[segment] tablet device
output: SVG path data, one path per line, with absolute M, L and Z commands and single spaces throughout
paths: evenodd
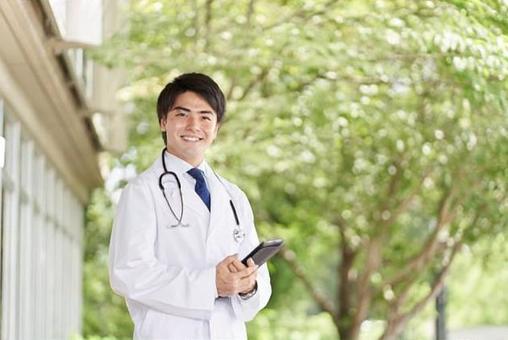
M 263 264 L 274 255 L 281 249 L 284 243 L 283 239 L 274 239 L 272 240 L 263 241 L 242 260 L 242 263 L 247 266 L 247 262 L 248 258 L 252 258 L 256 265 L 260 266 Z

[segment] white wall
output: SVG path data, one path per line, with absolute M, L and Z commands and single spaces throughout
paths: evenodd
M 63 38 L 67 40 L 91 44 L 98 44 L 102 43 L 103 31 L 103 7 L 102 0 L 50 0 L 49 2 L 53 10 L 53 13 L 56 19 Z

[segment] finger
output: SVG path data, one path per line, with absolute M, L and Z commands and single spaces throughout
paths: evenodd
M 228 256 L 221 261 L 221 263 L 226 264 L 224 265 L 228 265 L 236 260 L 237 260 L 238 256 L 238 254 L 234 254 L 229 256 Z
M 246 278 L 252 275 L 257 273 L 257 266 L 252 266 L 254 267 L 247 267 L 240 271 L 236 273 L 238 277 L 243 278 L 241 279 Z
M 231 273 L 235 273 L 241 270 L 242 269 L 237 268 L 237 265 L 236 267 L 235 262 L 231 262 L 233 263 L 229 263 L 227 267 L 228 269 Z
M 239 288 L 238 291 L 242 293 L 246 293 L 250 291 L 255 287 L 256 279 L 252 279 L 248 278 L 250 279 L 245 279 L 240 282 L 238 288 Z
M 255 266 L 257 266 L 253 259 L 251 258 L 250 257 L 247 261 L 247 265 L 250 267 Z
M 232 280 L 240 281 L 250 276 L 251 274 L 251 269 L 248 267 L 240 271 L 235 272 L 230 274 Z
M 233 262 L 236 268 L 240 269 L 238 270 L 242 270 L 246 268 L 248 267 L 244 264 L 244 263 L 237 259 L 237 260 Z
M 237 260 L 229 264 L 229 266 L 234 268 L 235 269 L 230 271 L 232 272 L 237 272 L 241 271 L 245 268 L 247 268 L 239 261 Z
M 254 261 L 252 258 L 249 258 L 247 262 L 247 265 L 249 265 L 245 268 L 252 268 L 253 270 L 257 270 L 259 267 Z

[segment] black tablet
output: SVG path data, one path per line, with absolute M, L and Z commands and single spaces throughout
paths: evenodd
M 274 240 L 263 241 L 242 260 L 242 263 L 247 266 L 247 262 L 248 258 L 252 258 L 257 266 L 261 266 L 263 264 L 274 255 L 281 249 L 284 243 L 283 239 L 272 239 Z

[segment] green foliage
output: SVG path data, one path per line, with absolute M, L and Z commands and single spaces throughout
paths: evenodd
M 454 244 L 470 245 L 496 234 L 506 234 L 508 160 L 507 79 L 508 73 L 507 2 L 489 1 L 260 1 L 243 2 L 220 0 L 210 2 L 211 8 L 200 1 L 142 1 L 130 2 L 129 25 L 95 56 L 104 63 L 129 69 L 129 83 L 119 94 L 136 105 L 132 114 L 131 147 L 118 162 L 119 167 L 133 165 L 140 170 L 146 168 L 158 154 L 162 145 L 155 112 L 155 97 L 165 83 L 182 72 L 198 71 L 210 74 L 220 83 L 228 98 L 228 111 L 217 141 L 207 157 L 220 172 L 241 186 L 252 201 L 261 238 L 277 235 L 284 237 L 302 269 L 314 282 L 314 289 L 337 308 L 342 304 L 337 293 L 341 284 L 349 284 L 351 301 L 345 325 L 349 328 L 360 296 L 361 276 L 366 276 L 371 297 L 367 318 L 394 321 L 390 317 L 409 312 L 432 290 L 435 278 L 453 256 Z M 281 257 L 270 264 L 275 294 L 269 307 L 250 326 L 251 337 L 261 337 L 265 328 L 278 335 L 289 321 L 288 312 L 300 317 L 293 327 L 307 314 L 309 324 L 338 324 L 337 319 L 318 317 L 324 306 L 314 302 Z M 340 283 L 344 248 L 354 253 L 354 262 L 346 274 L 349 281 Z M 98 320 L 87 312 L 87 334 L 102 334 Z M 91 295 L 106 299 L 98 283 L 90 285 Z M 123 334 L 129 328 L 120 320 L 118 331 L 108 327 L 109 334 Z M 312 331 L 304 326 L 296 332 L 312 337 Z M 105 250 L 95 249 L 93 260 L 97 261 Z M 120 303 L 115 300 L 110 303 L 111 313 Z M 102 239 L 109 223 L 102 221 Z M 411 262 L 423 255 L 422 266 Z M 377 263 L 368 262 L 373 253 Z M 103 283 L 105 273 L 96 276 Z M 376 240 L 382 246 L 373 248 Z M 107 204 L 98 204 L 107 211 Z
M 127 339 L 132 338 L 132 323 L 126 310 L 125 303 L 123 298 L 113 294 L 109 285 L 108 272 L 108 247 L 114 210 L 110 199 L 104 189 L 96 189 L 92 196 L 91 202 L 87 209 L 86 218 L 85 242 L 86 246 L 84 257 L 85 262 L 84 269 L 84 309 L 83 332 L 84 337 L 91 340 L 95 337 L 107 337 L 113 335 L 117 339 Z
M 448 281 L 449 300 L 448 313 L 451 328 L 458 328 L 479 325 L 508 325 L 508 309 L 504 307 L 508 305 L 508 295 L 503 292 L 503 288 L 508 284 L 508 254 L 506 250 L 506 236 L 501 234 L 495 236 L 491 239 L 479 242 L 465 252 L 457 261 Z
M 256 322 L 249 324 L 248 333 L 248 338 L 252 340 L 281 339 L 308 340 L 331 340 L 336 339 L 336 331 L 334 330 L 330 316 L 324 313 L 310 315 L 300 312 L 300 316 L 293 311 L 286 311 L 279 309 L 265 309 L 263 313 L 256 317 Z M 295 320 L 305 320 L 305 322 L 295 323 Z

